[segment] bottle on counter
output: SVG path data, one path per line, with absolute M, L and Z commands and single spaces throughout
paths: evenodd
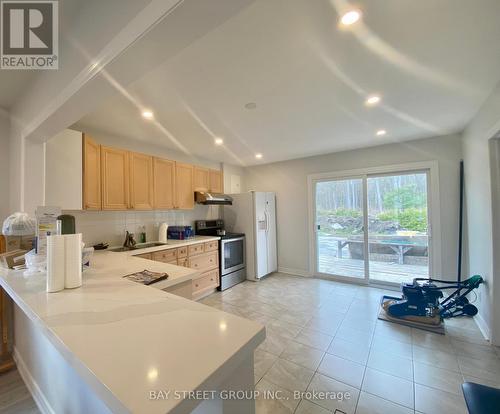
M 146 243 L 147 239 L 146 241 L 146 230 L 145 226 L 143 226 L 141 227 L 140 238 L 140 243 Z

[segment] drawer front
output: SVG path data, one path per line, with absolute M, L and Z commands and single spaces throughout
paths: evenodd
M 204 252 L 204 244 L 202 243 L 198 244 L 188 246 L 188 255 L 191 256 L 198 255 Z
M 216 240 L 212 241 L 204 243 L 204 248 L 205 252 L 213 251 L 217 251 L 218 249 L 218 242 L 219 241 Z
M 177 257 L 178 259 L 187 257 L 188 251 L 188 249 L 186 245 L 185 247 L 181 247 L 177 249 Z
M 188 267 L 188 259 L 186 258 L 178 258 L 177 261 L 177 265 L 179 266 Z
M 146 254 L 137 255 L 133 256 L 135 257 L 151 260 L 152 258 L 152 254 L 150 253 L 144 253 Z
M 195 296 L 199 293 L 205 290 L 210 289 L 215 289 L 219 284 L 219 272 L 217 269 L 205 273 L 200 277 L 192 281 L 193 296 Z
M 152 256 L 153 260 L 167 263 L 169 262 L 176 261 L 177 257 L 177 250 L 175 249 L 171 249 L 169 250 L 165 250 L 157 252 L 152 253 Z
M 211 252 L 206 254 L 190 257 L 188 261 L 189 267 L 203 272 L 214 269 L 218 269 L 219 264 L 218 259 L 218 252 Z

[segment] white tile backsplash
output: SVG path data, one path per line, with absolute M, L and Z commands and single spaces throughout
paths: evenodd
M 88 247 L 101 242 L 106 242 L 113 246 L 122 245 L 124 241 L 126 230 L 136 234 L 136 240 L 140 240 L 138 234 L 145 225 L 147 241 L 158 241 L 158 228 L 160 223 L 166 222 L 170 225 L 192 225 L 194 228 L 194 221 L 204 219 L 215 219 L 221 217 L 222 212 L 220 206 L 211 206 L 196 205 L 193 210 L 146 211 L 66 211 L 65 213 L 75 216 L 76 226 L 76 231 L 83 233 L 83 240 Z

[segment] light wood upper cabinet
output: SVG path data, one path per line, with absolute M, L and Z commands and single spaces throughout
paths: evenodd
M 194 191 L 202 191 L 206 192 L 208 191 L 210 187 L 209 180 L 209 169 L 196 166 L 194 168 Z
M 222 172 L 218 170 L 212 170 L 212 168 L 209 172 L 209 177 L 210 184 L 209 188 L 210 192 L 217 193 L 223 193 L 222 174 Z
M 175 162 L 168 160 L 158 158 L 154 158 L 154 209 L 173 209 L 175 206 Z
M 88 134 L 83 134 L 83 209 L 90 210 L 99 210 L 102 208 L 101 197 L 101 146 L 94 141 Z
M 109 147 L 101 146 L 101 163 L 102 185 L 102 210 L 126 210 L 130 207 L 129 198 L 129 155 L 128 151 L 118 149 Z
M 175 191 L 176 195 L 175 200 L 175 207 L 181 209 L 194 209 L 194 169 L 193 165 L 186 164 L 180 163 L 176 163 L 176 182 Z
M 130 208 L 138 210 L 152 210 L 154 202 L 153 189 L 154 184 L 153 173 L 153 157 L 143 154 L 131 152 L 129 153 L 130 181 Z

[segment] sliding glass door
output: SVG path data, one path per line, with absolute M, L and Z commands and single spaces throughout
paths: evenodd
M 318 182 L 316 186 L 316 212 L 317 234 L 318 272 L 323 273 L 361 279 L 365 279 L 364 217 L 363 180 L 359 178 L 344 180 L 337 180 Z
M 368 225 L 369 253 L 369 279 L 374 281 L 399 283 L 411 281 L 415 277 L 429 277 L 428 225 L 427 172 L 373 176 L 367 178 L 368 213 L 369 219 Z
M 429 277 L 429 271 L 428 180 L 428 171 L 406 172 L 317 180 L 314 184 L 314 193 L 316 236 L 316 268 L 318 273 L 359 280 L 398 284 L 411 281 L 414 277 Z

